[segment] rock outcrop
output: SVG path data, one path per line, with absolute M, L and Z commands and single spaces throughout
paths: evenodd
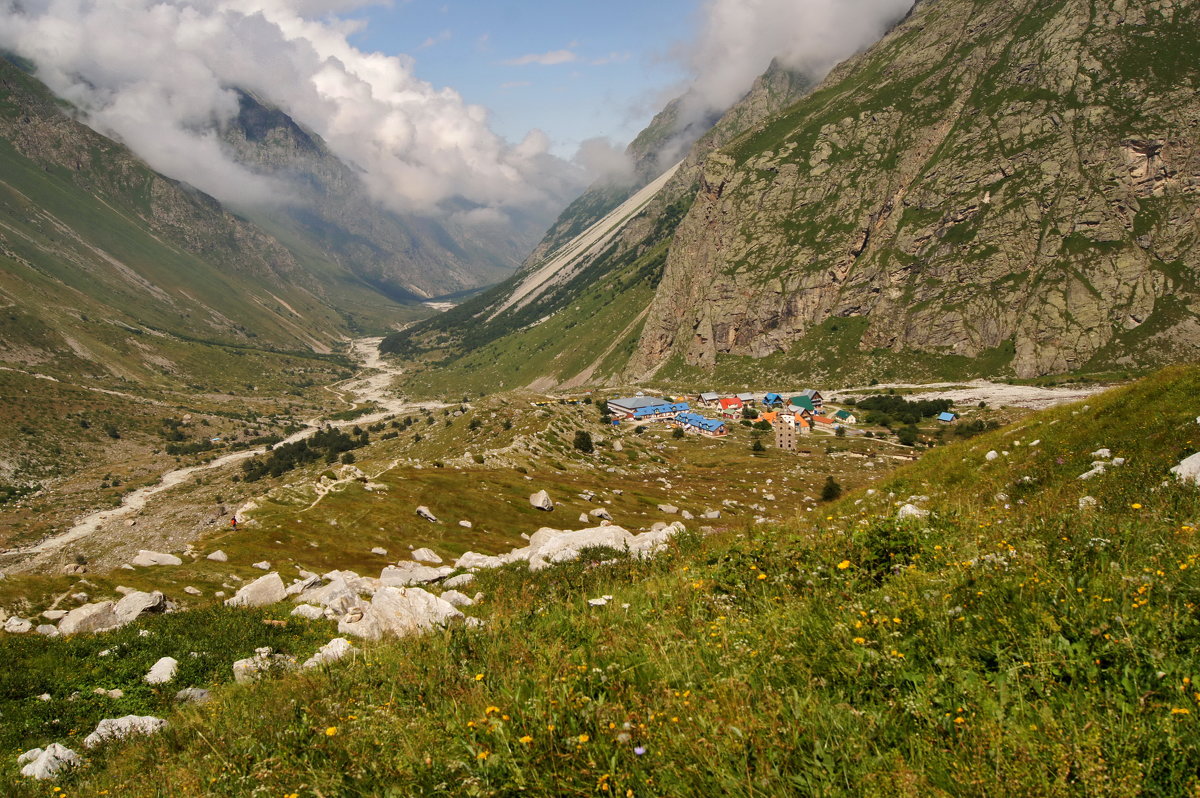
M 17 764 L 22 766 L 20 772 L 22 776 L 39 780 L 47 780 L 56 778 L 64 769 L 81 764 L 81 760 L 76 752 L 57 743 L 52 743 L 44 749 L 40 748 L 31 749 L 18 756 Z
M 287 591 L 280 576 L 277 572 L 271 572 L 245 585 L 238 590 L 235 595 L 224 602 L 227 606 L 236 607 L 257 607 L 266 606 L 284 600 L 287 596 Z

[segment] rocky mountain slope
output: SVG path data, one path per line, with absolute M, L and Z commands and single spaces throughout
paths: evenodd
M 1196 6 L 1150 0 L 1095 5 L 1081 1 L 1003 3 L 942 0 L 921 3 L 875 47 L 841 64 L 809 95 L 776 68 L 691 151 L 676 175 L 604 251 L 579 259 L 539 296 L 511 312 L 494 313 L 517 282 L 390 342 L 397 352 L 421 351 L 419 344 L 445 346 L 464 375 L 482 369 L 493 384 L 571 385 L 610 379 L 742 384 L 746 379 L 1012 376 L 1135 371 L 1200 355 L 1196 248 L 1200 177 L 1198 143 Z
M 440 219 L 403 216 L 388 209 L 369 194 L 358 172 L 336 157 L 316 134 L 304 129 L 282 111 L 259 98 L 240 91 L 240 114 L 222 131 L 224 140 L 239 162 L 256 173 L 278 179 L 290 188 L 286 203 L 273 206 L 251 206 L 239 210 L 274 233 L 302 261 L 310 259 L 331 261 L 391 298 L 400 301 L 444 295 L 497 282 L 510 275 L 533 244 L 546 221 L 533 218 L 516 219 L 511 229 L 483 229 L 455 222 L 452 217 Z
M 678 230 L 633 363 L 635 372 L 653 371 L 674 355 L 691 365 L 712 368 L 720 355 L 763 356 L 788 349 L 834 318 L 863 318 L 862 323 L 842 325 L 856 334 L 855 349 L 985 358 L 1021 377 L 1192 359 L 1200 352 L 1196 244 L 1200 183 L 1200 134 L 1196 94 L 1200 12 L 1195 5 L 1150 0 L 1094 4 L 1081 1 L 1000 3 L 944 0 L 924 4 L 871 51 L 840 66 L 812 96 L 708 159 L 697 199 Z

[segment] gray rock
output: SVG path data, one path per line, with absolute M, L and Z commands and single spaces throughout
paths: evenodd
M 1178 464 L 1170 469 L 1170 473 L 1174 475 L 1176 479 L 1187 484 L 1200 486 L 1200 451 L 1184 459 Z
M 432 514 L 428 507 L 422 505 L 417 507 L 415 511 L 417 515 L 432 523 L 437 523 L 438 521 L 437 517 Z
M 370 550 L 372 554 L 375 554 L 381 556 L 387 556 L 388 550 L 384 548 L 376 546 L 378 547 L 374 547 Z
M 263 560 L 259 562 L 253 563 L 251 567 L 266 571 L 269 571 L 271 567 L 271 562 Z
M 1080 510 L 1085 510 L 1094 508 L 1098 506 L 1098 500 L 1091 496 L 1083 496 L 1078 501 L 1078 506 Z
M 320 577 L 315 574 L 308 574 L 308 575 L 296 580 L 286 588 L 287 595 L 292 596 L 299 595 L 307 591 L 322 585 L 323 581 Z
M 554 503 L 548 494 L 545 490 L 540 490 L 530 496 L 529 500 L 531 505 L 539 510 L 550 511 L 554 510 Z
M 56 637 L 60 636 L 59 628 L 51 624 L 43 624 L 38 626 L 34 629 L 35 633 L 47 637 Z
M 47 610 L 42 613 L 42 617 L 51 621 L 58 621 L 67 615 L 67 610 Z
M 168 607 L 168 603 L 164 595 L 158 591 L 149 593 L 141 591 L 132 591 L 127 594 L 116 603 L 114 609 L 119 625 L 128 624 L 143 614 L 164 612 Z
M 663 513 L 668 514 L 674 514 L 679 512 L 679 508 L 673 505 L 667 504 L 658 504 L 658 510 Z
M 36 748 L 25 752 L 17 757 L 17 765 L 23 765 L 20 771 L 22 776 L 39 780 L 48 780 L 56 778 L 61 771 L 68 767 L 81 765 L 81 760 L 76 752 L 57 743 L 51 743 L 46 749 Z
M 314 620 L 323 618 L 325 611 L 320 607 L 309 604 L 300 604 L 291 611 L 290 615 L 307 619 Z
M 232 667 L 235 683 L 244 684 L 256 681 L 271 672 L 292 669 L 295 665 L 295 658 L 274 652 L 268 647 L 262 647 L 255 650 L 255 656 L 234 662 Z
M 178 667 L 178 661 L 170 656 L 160 658 L 143 678 L 146 683 L 151 684 L 163 684 L 169 682 L 175 677 Z
M 436 568 L 418 563 L 403 562 L 396 565 L 384 568 L 379 578 L 380 584 L 400 587 L 428 583 L 445 577 L 454 572 L 454 568 L 446 566 Z
M 92 604 L 87 604 L 70 611 L 59 623 L 59 630 L 62 635 L 69 635 L 83 633 L 93 633 L 117 627 L 122 624 L 115 611 L 115 604 L 111 600 Z
M 453 605 L 420 588 L 406 588 L 383 586 L 375 593 L 369 605 L 361 604 L 351 609 L 341 620 L 338 627 L 339 632 L 376 640 L 386 636 L 406 637 L 439 628 L 462 615 Z
M 124 691 L 120 689 L 114 689 L 96 688 L 93 692 L 94 694 L 104 696 L 113 699 L 119 699 L 124 697 Z
M 171 554 L 157 552 L 146 550 L 140 550 L 137 555 L 131 562 L 134 566 L 148 567 L 155 566 L 175 566 L 183 564 L 181 558 Z
M 176 700 L 183 702 L 199 704 L 205 703 L 211 699 L 211 692 L 207 689 L 192 687 L 188 687 L 177 692 L 175 696 Z
M 458 523 L 459 526 L 463 528 L 469 529 L 473 528 L 473 523 L 468 520 L 460 520 Z
M 184 593 L 195 596 L 199 596 L 203 595 L 202 591 L 194 587 L 189 585 L 184 587 L 183 590 Z
M 223 550 L 217 550 L 207 555 L 208 560 L 219 562 L 228 562 L 228 556 Z
M 227 606 L 251 608 L 265 606 L 284 600 L 287 594 L 281 578 L 277 572 L 271 572 L 240 588 L 235 595 L 224 602 Z
M 920 519 L 929 516 L 929 511 L 920 508 L 913 504 L 905 504 L 899 510 L 896 515 L 897 519 L 901 520 L 908 519 Z
M 306 669 L 333 663 L 358 650 L 344 638 L 335 638 L 323 646 L 311 657 L 303 663 L 302 668 Z
M 471 598 L 456 590 L 445 590 L 441 595 L 441 599 L 449 603 L 455 607 L 464 607 L 473 605 L 475 603 Z
M 447 588 L 456 588 L 466 586 L 475 580 L 475 575 L 470 573 L 463 573 L 445 580 L 442 585 Z
M 441 564 L 444 560 L 429 548 L 419 548 L 411 552 L 411 559 L 418 562 L 436 564 Z
M 94 731 L 84 739 L 83 744 L 85 748 L 93 748 L 107 741 L 122 739 L 131 735 L 148 735 L 159 731 L 167 725 L 166 720 L 152 716 L 142 716 L 128 715 L 118 718 L 110 718 L 101 720 Z
M 590 516 L 594 518 L 605 520 L 613 520 L 611 515 L 605 508 L 598 508 L 590 511 Z
M 694 520 L 694 515 L 687 510 L 681 510 L 681 517 L 686 520 Z
M 999 457 L 999 453 L 995 450 L 991 450 L 985 454 L 985 460 L 990 461 L 994 461 Z
M 701 518 L 709 520 L 715 520 L 721 518 L 721 512 L 718 510 L 708 510 L 702 514 Z

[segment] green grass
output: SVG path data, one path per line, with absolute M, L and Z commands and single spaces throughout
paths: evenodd
M 1192 795 L 1200 784 L 1200 696 L 1194 651 L 1200 638 L 1198 492 L 1164 480 L 1167 469 L 1200 442 L 1192 399 L 1200 390 L 1200 368 L 1177 368 L 1079 405 L 1035 414 L 1008 428 L 934 452 L 868 494 L 856 491 L 820 512 L 779 526 L 734 528 L 713 538 L 686 535 L 655 561 L 597 564 L 601 554 L 533 576 L 518 566 L 479 577 L 486 626 L 380 645 L 355 662 L 246 689 L 222 688 L 210 706 L 173 713 L 170 731 L 93 755 L 92 764 L 62 783 L 67 794 L 216 795 L 612 794 L 1034 795 Z M 1077 480 L 1101 445 L 1130 462 L 1093 482 Z M 924 521 L 896 523 L 894 502 L 920 492 L 934 514 Z M 46 788 L 13 783 L 10 795 L 44 795 Z M 607 593 L 615 598 L 606 608 L 591 608 L 584 599 Z M 1099 508 L 1081 512 L 1076 501 L 1087 492 Z M 992 462 L 982 456 L 991 448 L 1007 453 Z

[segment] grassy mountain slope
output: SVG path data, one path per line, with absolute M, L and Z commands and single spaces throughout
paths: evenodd
M 792 103 L 811 88 L 810 80 L 775 63 L 739 102 L 707 129 L 683 155 L 681 151 L 699 133 L 677 119 L 679 100 L 667 107 L 628 148 L 639 175 L 631 188 L 598 185 L 566 209 L 516 276 L 446 313 L 386 338 L 383 351 L 410 357 L 422 356 L 437 363 L 437 374 L 412 380 L 411 390 L 432 392 L 453 381 L 473 389 L 528 385 L 544 386 L 598 382 L 621 371 L 630 358 L 632 342 L 640 336 L 645 312 L 660 277 L 674 231 L 692 203 L 705 156 L 752 125 Z M 582 256 L 524 300 L 507 306 L 525 278 L 572 244 L 573 238 L 610 212 L 681 156 L 682 165 L 647 205 L 629 218 L 620 220 L 619 229 L 606 246 Z
M 723 354 L 752 359 L 788 350 L 798 342 L 820 346 L 822 325 L 832 318 L 866 319 L 843 370 L 862 372 L 873 353 L 917 353 L 928 361 L 925 374 L 937 374 L 940 359 L 979 358 L 977 373 L 1000 370 L 1023 377 L 1072 371 L 1148 367 L 1196 358 L 1199 344 L 1195 210 L 1200 174 L 1200 133 L 1196 120 L 1196 59 L 1197 7 L 1148 1 L 1114 5 L 1078 1 L 998 3 L 946 0 L 924 4 L 872 50 L 841 65 L 813 94 L 710 158 L 699 197 L 679 229 L 632 368 L 647 372 L 673 360 L 710 369 Z
M 242 795 L 254 790 L 303 795 L 430 794 L 531 794 L 1122 795 L 1189 796 L 1198 788 L 1200 696 L 1196 666 L 1200 491 L 1168 480 L 1167 469 L 1200 444 L 1191 398 L 1200 390 L 1200 368 L 1173 369 L 1078 405 L 1049 410 L 965 443 L 939 449 L 875 487 L 779 526 L 751 526 L 713 537 L 688 536 L 652 562 L 636 562 L 606 553 L 534 575 L 517 567 L 480 575 L 485 625 L 371 647 L 352 662 L 251 687 L 225 687 L 209 705 L 173 712 L 168 732 L 93 754 L 93 764 L 64 782 L 68 794 L 120 789 L 122 795 Z M 51 657 L 68 646 L 84 655 L 96 644 L 20 640 L 19 657 Z M 1079 481 L 1102 446 L 1127 462 L 1090 481 Z M 895 509 L 915 493 L 932 516 L 898 523 Z M 307 650 L 319 636 L 299 622 L 280 647 Z M 45 788 L 13 783 L 12 795 L 43 795 Z M 154 630 L 183 629 L 177 616 L 149 625 Z M 605 608 L 584 601 L 601 593 L 615 596 Z M 1080 510 L 1085 493 L 1097 504 Z

